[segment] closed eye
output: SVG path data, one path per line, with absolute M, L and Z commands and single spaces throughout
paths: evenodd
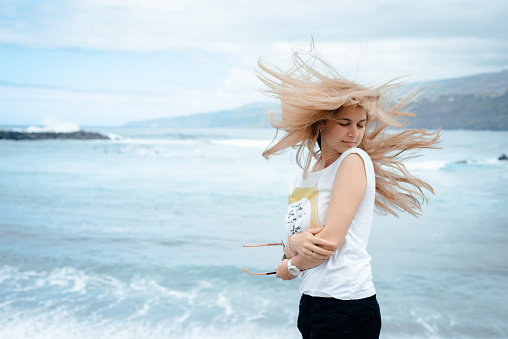
M 349 123 L 342 124 L 344 123 L 340 123 L 338 124 L 344 127 L 350 126 L 349 125 Z M 366 125 L 357 125 L 357 127 L 362 128 L 366 127 L 364 126 Z

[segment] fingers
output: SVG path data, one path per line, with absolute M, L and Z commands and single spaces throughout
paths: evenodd
M 317 237 L 313 237 L 313 238 L 305 242 L 302 246 L 298 248 L 298 253 L 301 253 L 309 257 L 311 252 L 316 252 L 317 254 L 329 257 L 334 253 L 336 249 L 334 248 L 333 244 L 326 240 Z
M 317 237 L 313 237 L 311 240 L 311 241 L 314 245 L 319 246 L 323 248 L 329 249 L 329 250 L 333 249 L 334 245 L 333 243 L 327 240 Z
M 305 254 L 306 259 L 313 261 L 317 261 L 321 262 L 325 261 L 330 257 L 328 256 L 322 255 L 315 252 L 311 252 L 306 255 Z
M 326 260 L 335 253 L 335 251 L 327 250 L 327 249 L 316 246 L 310 246 L 310 247 L 306 249 L 301 253 L 304 257 L 305 258 L 309 260 L 318 261 Z
M 284 280 L 283 278 L 283 274 L 281 270 L 280 271 L 278 267 L 275 271 L 276 271 L 276 277 Z
M 281 261 L 275 271 L 276 271 L 276 277 L 281 279 L 284 280 L 290 280 L 291 276 L 291 275 L 287 270 L 287 260 L 282 260 L 284 261 Z
M 305 237 L 305 239 L 311 242 L 315 245 L 325 248 L 329 250 L 335 251 L 336 249 L 335 245 L 331 242 L 322 238 L 316 237 L 314 236 L 316 235 L 321 232 L 324 228 L 324 226 L 317 228 L 310 228 L 310 229 L 305 232 L 307 232 L 313 235 L 313 236 L 309 237 L 309 236 Z
M 331 251 L 320 247 L 314 246 L 311 252 L 315 253 L 318 255 L 324 256 L 328 258 L 334 254 L 334 251 Z
M 292 236 L 290 240 L 290 247 L 293 252 L 299 254 L 303 254 L 307 259 L 311 259 L 310 257 L 311 251 L 316 252 L 316 255 L 324 256 L 327 258 L 333 254 L 337 248 L 332 242 L 316 236 L 315 235 L 322 231 L 324 227 L 319 228 L 312 228 L 304 232 L 298 233 Z M 321 256 L 317 259 L 323 259 Z M 313 260 L 317 258 L 312 258 Z
M 335 251 L 336 249 L 334 245 L 330 242 L 324 239 L 313 237 L 313 238 L 307 241 L 300 247 L 299 248 L 298 252 L 308 252 L 313 251 L 323 255 L 328 255 L 328 256 L 332 255 Z
M 322 231 L 323 229 L 323 227 L 318 227 L 320 228 L 315 227 L 317 228 L 311 228 L 307 231 L 310 233 L 315 235 Z

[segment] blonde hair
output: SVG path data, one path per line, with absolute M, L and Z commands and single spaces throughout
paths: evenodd
M 335 118 L 342 107 L 360 106 L 364 108 L 367 114 L 367 122 L 364 138 L 358 147 L 366 151 L 372 159 L 376 176 L 376 209 L 382 214 L 388 213 L 398 216 L 395 210 L 405 211 L 417 217 L 420 213 L 422 204 L 428 200 L 423 189 L 434 193 L 432 186 L 409 173 L 402 161 L 407 160 L 416 156 L 408 151 L 429 148 L 439 148 L 435 145 L 439 140 L 439 131 L 429 132 L 424 129 L 408 129 L 392 134 L 387 133 L 386 127 L 402 128 L 406 126 L 413 113 L 403 110 L 417 95 L 419 91 L 413 91 L 400 101 L 393 100 L 393 90 L 400 86 L 396 79 L 374 88 L 369 88 L 345 79 L 332 67 L 312 52 L 307 53 L 308 59 L 304 60 L 302 52 L 293 51 L 293 67 L 286 71 L 272 65 L 267 66 L 260 57 L 258 61 L 259 69 L 256 75 L 268 88 L 264 93 L 281 101 L 281 113 L 273 111 L 268 113 L 272 125 L 277 131 L 271 145 L 262 153 L 265 158 L 278 154 L 290 148 L 297 148 L 296 161 L 303 170 L 306 178 L 313 158 L 318 160 L 320 151 L 315 149 L 319 134 L 318 124 L 322 121 Z M 279 141 L 275 142 L 278 134 L 281 130 L 287 133 Z M 317 71 L 319 66 L 323 71 Z

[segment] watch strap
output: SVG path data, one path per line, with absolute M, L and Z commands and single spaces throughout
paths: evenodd
M 291 259 L 289 259 L 287 265 L 289 273 L 295 276 L 298 276 L 301 272 L 300 268 L 292 264 Z

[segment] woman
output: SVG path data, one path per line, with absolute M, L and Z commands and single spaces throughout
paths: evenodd
M 381 318 L 371 274 L 370 257 L 366 251 L 375 207 L 381 212 L 397 215 L 395 209 L 405 211 L 417 216 L 426 197 L 422 189 L 433 192 L 432 186 L 408 173 L 401 161 L 408 158 L 405 151 L 436 147 L 440 133 L 408 129 L 390 135 L 385 131 L 386 127 L 404 127 L 412 114 L 402 109 L 415 95 L 411 95 L 399 102 L 389 101 L 389 91 L 397 86 L 390 83 L 371 89 L 344 79 L 331 67 L 316 56 L 310 55 L 308 61 L 304 60 L 301 53 L 295 52 L 293 56 L 294 67 L 286 71 L 259 62 L 258 76 L 269 89 L 265 92 L 281 101 L 281 113 L 270 112 L 271 125 L 287 134 L 263 153 L 266 158 L 289 148 L 299 148 L 295 159 L 303 170 L 291 180 L 289 203 L 285 226 L 288 238 L 284 251 L 287 258 L 278 265 L 276 276 L 284 280 L 291 280 L 303 272 L 300 287 L 302 295 L 297 325 L 304 338 L 379 338 Z

